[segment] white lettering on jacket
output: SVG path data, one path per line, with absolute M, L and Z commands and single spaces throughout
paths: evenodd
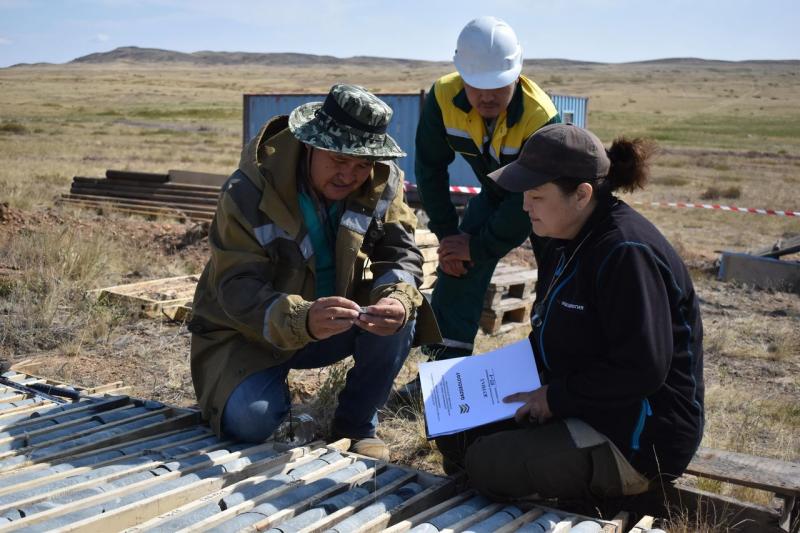
M 561 302 L 560 302 L 562 306 L 566 308 L 580 311 L 584 311 L 585 307 L 581 304 L 576 304 L 567 302 L 562 300 Z

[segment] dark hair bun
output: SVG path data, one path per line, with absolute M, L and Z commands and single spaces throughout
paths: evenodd
M 640 138 L 630 139 L 623 137 L 618 137 L 613 143 L 607 153 L 611 162 L 611 167 L 606 178 L 612 191 L 617 190 L 628 192 L 643 188 L 648 179 L 650 170 L 650 160 L 658 152 L 658 147 L 654 140 Z

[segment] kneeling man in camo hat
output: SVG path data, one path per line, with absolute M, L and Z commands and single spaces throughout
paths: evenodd
M 362 87 L 335 84 L 325 101 L 301 105 L 288 116 L 273 117 L 243 150 L 238 170 L 225 182 L 209 235 L 211 257 L 198 284 L 193 305 L 191 361 L 193 384 L 204 416 L 218 434 L 255 443 L 269 438 L 290 410 L 290 396 L 286 381 L 289 370 L 325 367 L 352 355 L 355 361 L 338 398 L 330 438 L 350 437 L 353 452 L 388 460 L 388 447 L 376 436 L 377 410 L 383 406 L 416 336 L 420 343 L 435 342 L 440 338 L 431 312 L 417 287 L 421 284 L 423 258 L 414 241 L 415 215 L 403 201 L 403 174 L 393 159 L 406 155 L 386 132 L 393 110 Z M 364 280 L 367 260 L 373 279 Z

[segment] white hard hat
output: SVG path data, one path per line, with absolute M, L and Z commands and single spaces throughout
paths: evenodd
M 458 37 L 456 51 L 453 59 L 458 72 L 467 84 L 480 89 L 493 89 L 506 86 L 517 80 L 522 68 L 522 50 L 514 30 L 504 21 L 492 16 L 483 16 L 470 21 L 462 30 Z

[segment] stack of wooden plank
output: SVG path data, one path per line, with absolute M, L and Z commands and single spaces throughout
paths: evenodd
M 423 265 L 423 282 L 420 288 L 424 290 L 432 288 L 436 280 L 436 270 L 438 266 L 438 257 L 437 250 L 439 242 L 435 234 L 428 230 L 418 229 L 415 233 L 415 237 L 416 243 L 422 253 L 424 262 Z
M 538 277 L 537 270 L 526 266 L 515 266 L 499 263 L 495 271 L 484 299 L 484 308 L 480 322 L 481 329 L 488 334 L 501 334 L 528 322 L 533 301 L 535 297 L 534 289 Z
M 215 211 L 221 185 L 227 177 L 222 175 L 172 170 L 165 174 L 112 170 L 106 170 L 106 178 L 74 177 L 69 194 L 62 195 L 60 201 L 84 207 L 99 209 L 108 209 L 142 215 L 174 217 L 195 220 L 211 220 Z

